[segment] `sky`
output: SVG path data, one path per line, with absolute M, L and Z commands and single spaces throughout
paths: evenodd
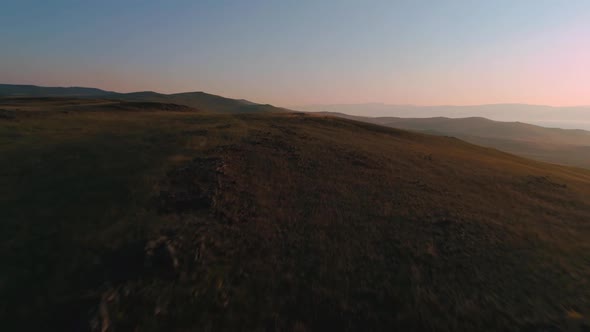
M 0 83 L 29 84 L 48 86 L 88 86 L 123 92 L 151 90 L 166 93 L 199 91 L 283 106 L 313 104 L 378 103 L 426 105 L 468 105 L 498 103 L 524 103 L 560 106 L 590 105 L 590 0 L 410 0 L 406 1 L 384 0 L 202 0 L 198 1 L 152 0 L 54 0 L 50 1 L 0 0 Z

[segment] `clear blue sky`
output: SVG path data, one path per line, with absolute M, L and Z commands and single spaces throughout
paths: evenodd
M 163 92 L 201 91 L 287 106 L 296 104 L 381 102 L 407 104 L 466 104 L 512 102 L 564 105 L 590 104 L 590 0 L 498 0 L 366 1 L 332 0 L 168 1 L 110 0 L 106 1 L 58 0 L 50 1 L 0 0 L 0 82 L 68 86 L 90 86 L 120 91 L 153 90 Z

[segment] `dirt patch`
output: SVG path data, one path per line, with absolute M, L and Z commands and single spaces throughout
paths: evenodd
M 217 169 L 220 163 L 219 159 L 213 158 L 196 158 L 187 164 L 168 173 L 163 183 L 159 195 L 156 200 L 159 213 L 181 213 L 192 212 L 210 208 L 217 181 Z
M 0 120 L 16 120 L 16 113 L 17 112 L 8 110 L 0 109 Z

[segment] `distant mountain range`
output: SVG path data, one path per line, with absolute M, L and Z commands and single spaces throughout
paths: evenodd
M 31 85 L 22 85 L 0 84 L 0 97 L 63 97 L 94 98 L 113 99 L 129 101 L 156 102 L 183 105 L 199 109 L 205 111 L 229 113 L 256 112 L 267 112 L 286 111 L 284 109 L 265 104 L 259 104 L 244 100 L 232 99 L 206 93 L 202 92 L 193 92 L 170 94 L 163 94 L 149 91 L 128 93 L 120 93 L 93 88 L 75 87 L 43 87 Z
M 501 122 L 478 117 L 461 118 L 455 119 L 444 117 L 425 118 L 367 117 L 354 116 L 345 114 L 324 112 L 319 114 L 334 116 L 401 129 L 424 132 L 436 135 L 453 136 L 475 144 L 494 148 L 530 158 L 548 162 L 590 168 L 590 131 L 570 129 L 547 128 L 520 122 Z
M 425 106 L 403 105 L 392 105 L 371 103 L 369 104 L 344 104 L 296 106 L 291 109 L 308 112 L 333 112 L 359 116 L 380 117 L 420 118 L 441 117 L 457 118 L 480 117 L 498 121 L 517 121 L 531 123 L 543 126 L 576 129 L 590 129 L 590 106 L 564 107 L 557 107 L 537 105 L 517 104 L 500 104 L 465 106 Z

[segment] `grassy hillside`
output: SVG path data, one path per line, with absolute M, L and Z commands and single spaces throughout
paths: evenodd
M 590 131 L 579 130 L 552 128 L 547 128 L 519 122 L 500 122 L 482 118 L 460 118 L 456 119 L 440 117 L 432 118 L 359 117 L 338 113 L 319 113 L 326 115 L 331 115 L 390 127 L 423 132 L 438 135 L 454 136 L 472 143 L 498 149 L 526 157 L 542 161 L 579 167 L 590 168 Z
M 90 88 L 65 88 L 43 87 L 27 85 L 18 85 L 0 84 L 0 97 L 72 97 L 109 99 L 129 101 L 155 102 L 182 105 L 207 111 L 225 113 L 234 113 L 281 112 L 286 110 L 269 105 L 258 104 L 245 100 L 232 99 L 201 92 L 192 92 L 172 94 L 162 94 L 150 91 L 129 93 L 119 93 Z
M 590 171 L 544 164 L 450 138 L 431 136 L 337 118 L 291 113 L 245 114 L 216 114 L 203 111 L 177 111 L 159 108 L 141 110 L 121 104 L 118 110 L 99 105 L 14 111 L 14 105 L 0 104 L 12 116 L 0 118 L 0 247 L 4 268 L 0 278 L 0 312 L 5 330 L 162 330 L 247 330 L 306 331 L 340 330 L 493 331 L 582 331 L 590 314 Z

